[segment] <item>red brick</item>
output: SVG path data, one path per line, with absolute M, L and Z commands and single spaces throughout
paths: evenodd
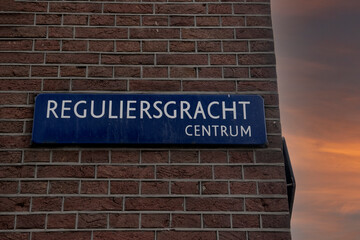
M 62 50 L 65 51 L 86 51 L 87 49 L 87 41 L 80 40 L 63 40 L 62 45 Z
M 84 15 L 64 15 L 63 18 L 63 24 L 66 25 L 87 25 L 88 23 L 88 16 Z
M 218 17 L 196 17 L 196 22 L 197 26 L 220 26 L 220 18 Z
M 0 109 L 0 118 L 5 119 L 21 119 L 32 118 L 33 116 L 33 109 L 25 107 L 3 107 L 1 108 Z
M 117 41 L 116 44 L 116 51 L 119 52 L 140 52 L 140 42 L 138 41 Z
M 230 67 L 232 68 L 226 67 L 228 68 L 224 68 L 224 77 L 227 78 L 248 78 L 249 76 L 249 69 L 244 67 Z
M 35 232 L 33 233 L 32 234 L 32 240 L 44 240 L 42 239 L 50 240 L 69 239 L 83 240 L 87 240 L 91 239 L 91 232 Z
M 41 80 L 16 80 L 18 79 L 7 80 L 5 79 L 0 81 L 0 90 L 5 91 L 23 91 L 30 90 L 32 91 L 41 89 Z
M 231 92 L 235 91 L 236 86 L 235 82 L 231 81 L 211 81 L 211 83 L 208 81 L 197 80 L 195 81 L 183 81 L 183 91 L 204 91 L 223 92 Z
M 173 52 L 195 52 L 195 42 L 189 41 L 184 42 L 178 41 L 171 41 L 170 44 L 170 51 Z
M 243 41 L 225 41 L 224 40 L 223 45 L 224 52 L 247 52 L 248 50 L 247 42 Z
M 2 13 L 0 17 L 0 24 L 5 24 L 22 25 L 33 25 L 34 23 L 34 14 L 16 13 Z
M 94 150 L 90 150 L 88 151 L 82 151 L 81 154 L 81 162 L 86 163 L 108 163 L 109 161 L 109 151 L 103 150 L 98 151 Z
M 142 25 L 145 26 L 168 26 L 168 16 L 143 16 L 142 19 Z
M 110 214 L 109 217 L 109 226 L 112 228 L 138 228 L 139 226 L 139 215 L 137 214 L 128 214 L 121 213 L 117 214 Z
M 168 214 L 142 214 L 141 217 L 141 227 L 144 228 L 166 228 L 170 227 L 170 215 Z
M 36 17 L 36 25 L 60 25 L 61 23 L 62 15 L 50 14 L 37 14 Z
M 217 28 L 219 29 L 211 28 L 202 28 L 204 29 L 198 28 L 190 28 L 186 29 L 182 29 L 182 38 L 185 39 L 233 39 L 234 37 L 234 33 L 233 29 L 225 29 Z
M 7 51 L 28 50 L 31 50 L 32 48 L 32 40 L 0 40 L 0 50 Z
M 17 122 L 11 121 L 8 122 L 2 121 L 0 127 L 0 133 L 22 133 L 23 131 L 23 125 L 24 125 L 22 121 Z M 0 103 L 1 101 L 1 95 L 3 94 L 0 94 Z
M 273 67 L 258 67 L 256 68 L 251 68 L 251 77 L 254 78 L 276 78 L 276 69 Z
M 0 181 L 0 194 L 14 194 L 18 193 L 18 182 L 12 181 Z
M 95 26 L 114 26 L 115 24 L 115 16 L 113 15 L 91 15 L 90 18 L 90 25 Z
M 50 151 L 25 151 L 24 156 L 24 162 L 49 162 L 50 160 Z
M 270 133 L 275 134 L 273 133 L 281 134 L 281 128 L 280 121 L 273 120 L 269 120 L 267 121 L 266 122 L 266 127 L 267 133 Z
M 245 82 L 238 82 L 238 91 L 277 91 L 277 82 L 275 81 L 249 81 Z
M 219 235 L 219 240 L 245 240 L 247 239 L 246 234 L 245 230 L 244 232 L 229 232 L 231 231 L 221 232 L 220 230 Z
M 0 169 L 1 169 L 0 174 L 0 178 L 30 178 L 34 177 L 34 170 L 35 170 L 34 166 L 26 166 L 22 165 L 24 166 L 1 166 Z
M 136 4 L 118 3 L 114 4 L 110 3 L 108 4 L 104 4 L 104 12 L 107 13 L 114 13 L 119 14 L 123 13 L 128 14 L 136 14 L 136 13 L 140 14 L 153 13 L 153 5 L 151 4 Z
M 170 162 L 173 163 L 195 163 L 199 162 L 198 157 L 198 151 L 171 151 L 170 158 Z
M 22 195 L 23 194 L 46 194 L 47 192 L 47 186 L 48 186 L 47 182 L 33 181 L 22 181 L 20 187 Z
M 81 194 L 107 194 L 108 192 L 108 182 L 106 181 L 82 181 L 81 184 Z
M 56 66 L 32 66 L 31 71 L 31 76 L 34 77 L 57 77 L 58 75 L 58 67 Z
M 195 17 L 185 16 L 170 16 L 170 26 L 194 26 L 195 21 L 194 18 Z
M 253 152 L 251 151 L 243 151 L 231 150 L 233 151 L 229 151 L 229 162 L 232 163 L 252 163 L 254 162 L 253 157 Z
M 135 29 L 130 29 L 130 38 L 135 39 L 179 39 L 180 37 L 180 29 L 166 28 L 133 28 Z
M 218 179 L 241 179 L 242 177 L 242 166 L 215 166 L 214 168 L 215 174 L 215 178 Z
M 291 236 L 290 232 L 249 232 L 249 240 L 269 240 L 273 239 L 280 240 L 291 240 Z
M 221 3 L 223 4 L 209 4 L 208 9 L 209 14 L 232 14 L 232 4 L 227 4 Z
M 52 153 L 52 162 L 78 162 L 79 160 L 79 152 L 77 151 L 68 151 L 58 150 L 54 150 Z
M 200 153 L 200 159 L 201 163 L 226 163 L 227 161 L 227 153 L 226 151 L 210 150 L 202 150 Z
M 258 215 L 250 215 L 246 214 L 248 215 L 233 215 L 232 217 L 233 227 L 236 228 L 260 228 L 260 216 Z
M 79 54 L 69 53 L 48 53 L 46 59 L 46 63 L 68 64 L 94 64 L 99 62 L 99 56 L 98 54 L 84 53 Z
M 222 68 L 220 67 L 205 67 L 203 68 L 198 68 L 198 77 L 201 78 L 222 78 Z
M 279 135 L 276 135 L 272 136 L 268 136 L 268 147 L 273 148 L 281 148 L 282 146 L 282 137 Z
M 76 220 L 76 214 L 50 214 L 48 215 L 47 224 L 47 228 L 50 229 L 73 229 L 75 228 Z
M 140 152 L 138 151 L 125 150 L 119 151 L 115 150 L 117 151 L 111 151 L 111 163 L 139 163 L 140 157 Z
M 231 215 L 219 214 L 204 214 L 203 219 L 204 217 L 204 228 L 229 228 L 231 227 L 230 216 Z
M 114 41 L 89 41 L 89 51 L 104 52 L 113 52 L 114 50 Z
M 52 80 L 44 80 L 44 82 L 43 87 L 45 91 L 62 91 L 69 90 L 70 88 L 70 80 L 62 79 L 56 79 Z
M 142 44 L 142 51 L 145 52 L 167 52 L 168 50 L 168 45 L 167 41 L 143 41 Z
M 192 55 L 186 54 L 161 54 L 157 55 L 157 64 L 160 65 L 206 65 L 208 64 L 208 60 L 207 55 L 203 54 L 196 54 Z
M 22 160 L 22 152 L 20 151 L 0 151 L 0 162 L 3 163 L 20 163 Z
M 202 184 L 201 191 L 202 189 L 202 194 L 217 194 L 221 195 L 222 194 L 228 194 L 228 183 L 226 182 L 203 182 Z
M 60 50 L 60 41 L 58 40 L 36 40 L 35 43 L 35 50 L 40 51 L 56 51 Z
M 78 227 L 79 229 L 96 228 L 106 228 L 107 226 L 107 215 L 105 214 L 79 214 L 78 221 Z
M 275 58 L 274 54 L 239 54 L 238 57 L 238 64 L 241 65 L 274 65 L 275 63 Z
M 230 185 L 230 190 L 231 194 L 256 194 L 257 192 L 256 187 L 256 183 L 254 182 L 231 182 Z
M 205 14 L 206 12 L 206 5 L 204 4 L 159 4 L 155 6 L 155 13 L 158 14 Z
M 32 201 L 32 211 L 61 211 L 62 199 L 61 197 L 40 197 L 38 198 L 33 198 Z
M 122 80 L 92 80 L 88 79 L 86 80 L 73 80 L 72 83 L 72 89 L 73 91 L 86 90 L 93 90 L 112 91 L 122 91 L 126 90 L 126 81 Z
M 102 39 L 126 39 L 128 34 L 128 30 L 126 29 L 112 28 L 106 28 L 86 27 L 77 27 L 75 32 L 76 32 L 75 36 L 77 37 L 75 38 L 83 38 Z
M 79 193 L 79 181 L 50 181 L 49 193 L 52 194 L 75 194 Z
M 171 193 L 174 194 L 199 194 L 199 182 L 172 182 L 171 185 Z
M 162 179 L 208 179 L 212 178 L 212 170 L 210 166 L 158 166 L 156 176 L 157 174 L 157 178 Z
M 111 191 L 110 189 L 111 194 L 139 194 L 139 183 L 134 181 L 111 181 Z
M 244 178 L 247 179 L 284 179 L 285 177 L 284 167 L 278 166 L 244 166 Z
M 66 197 L 65 199 L 64 206 L 64 210 L 67 211 L 121 211 L 122 209 L 122 198 L 114 197 L 109 198 L 101 197 L 103 198 L 85 197 Z
M 2 197 L 4 198 L 0 198 L 0 211 L 3 212 L 24 212 L 29 211 L 30 203 L 30 198 L 20 197 L 12 197 L 8 198 Z
M 124 16 L 120 15 L 122 16 L 116 16 L 116 25 L 119 26 L 139 26 L 140 24 L 140 16 Z
M 280 194 L 285 195 L 287 192 L 286 187 L 286 183 L 284 182 L 260 182 L 259 185 L 259 193 L 262 194 Z
M 14 229 L 14 226 L 15 216 L 7 215 L 0 215 L 0 229 L 3 230 L 9 230 Z M 1 234 L 0 236 L 1 238 Z
M 190 67 L 171 67 L 170 70 L 170 78 L 196 78 L 196 68 L 194 67 L 188 68 Z
M 143 67 L 143 77 L 146 78 L 167 78 L 168 76 L 168 68 L 166 67 Z
M 119 54 L 113 55 L 103 54 L 102 56 L 101 63 L 104 64 L 112 64 L 131 65 L 153 65 L 154 63 L 154 55 L 150 54 L 133 55 L 125 54 Z
M 159 231 L 157 234 L 157 239 L 160 240 L 169 240 L 167 239 L 176 240 L 183 240 L 185 239 L 200 240 L 204 239 L 209 240 L 216 240 L 216 232 L 198 231 L 172 231 Z
M 47 10 L 47 3 L 33 2 L 16 2 L 13 0 L 2 0 L 2 11 L 7 11 L 26 12 L 46 12 Z
M 236 38 L 239 39 L 264 39 L 268 38 L 269 39 L 273 39 L 273 32 L 271 29 L 259 28 L 239 28 L 237 29 L 236 30 Z
M 43 63 L 44 59 L 44 54 L 40 53 L 14 53 L 2 52 L 4 53 L 0 53 L 0 62 L 3 63 Z
M 21 27 L 13 26 L 15 27 L 5 26 L 1 27 L 0 28 L 0 37 L 11 38 L 42 38 L 46 37 L 46 31 L 47 33 L 46 27 L 31 27 L 29 26 L 25 27 Z
M 201 41 L 197 42 L 197 50 L 200 52 L 220 52 L 221 50 L 221 42 L 217 41 Z
M 45 219 L 46 215 L 44 214 L 38 214 L 34 215 L 18 215 L 17 217 L 16 228 L 19 229 L 44 229 L 45 225 Z
M 184 204 L 183 199 L 184 198 L 132 198 L 128 197 L 130 198 L 126 198 L 125 205 L 125 210 L 128 211 L 180 211 L 184 209 L 183 204 Z
M 140 67 L 115 67 L 115 77 L 121 77 L 123 78 L 127 77 L 134 78 L 140 77 L 140 71 L 141 71 Z
M 280 118 L 280 115 L 279 108 L 275 107 L 269 107 L 265 108 L 265 116 L 268 118 Z M 282 160 L 281 162 L 283 162 Z
M 222 26 L 232 26 L 236 27 L 241 26 L 245 26 L 245 18 L 243 17 L 234 17 L 222 16 Z
M 134 80 L 129 82 L 129 85 L 130 91 L 180 91 L 181 87 L 181 85 L 180 81 L 166 81 L 158 80 L 160 81 L 150 80 Z
M 256 26 L 271 27 L 272 25 L 271 17 L 269 16 L 252 16 L 254 17 L 248 16 L 247 19 L 247 26 Z
M 272 41 L 265 41 L 258 40 L 260 41 L 252 41 L 250 42 L 250 46 L 251 52 L 273 52 L 274 50 L 274 42 Z
M 40 178 L 62 178 L 66 177 L 77 178 L 85 178 L 94 177 L 95 172 L 93 166 L 57 166 L 51 165 L 53 166 L 39 166 L 37 172 L 37 177 Z
M 176 228 L 200 228 L 201 226 L 201 216 L 196 214 L 173 214 L 172 217 L 171 227 Z
M 152 181 L 154 182 L 142 182 L 141 185 L 141 194 L 155 194 L 153 195 L 160 194 L 168 194 L 169 192 L 169 183 L 167 182 L 162 182 L 156 181 L 158 182 Z
M 232 54 L 233 55 L 227 54 L 217 54 L 213 55 L 210 55 L 210 64 L 215 65 L 235 65 L 236 63 L 236 55 Z
M 143 232 L 137 231 L 136 232 L 130 231 L 122 231 L 112 232 L 106 231 L 108 232 L 94 232 L 94 236 L 93 240 L 105 240 L 103 239 L 112 240 L 119 240 L 117 239 L 126 240 L 135 240 L 133 239 L 142 240 L 153 240 L 154 238 L 154 232 L 146 231 L 141 231 Z
M 245 201 L 246 211 L 265 212 L 284 212 L 288 211 L 288 202 L 286 198 L 246 198 Z
M 270 5 L 268 4 L 234 4 L 234 13 L 237 14 L 270 14 Z
M 127 178 L 140 179 L 138 178 L 150 179 L 154 178 L 154 168 L 150 166 L 98 166 L 98 178 Z
M 262 226 L 265 228 L 290 228 L 290 219 L 289 215 L 285 214 L 287 215 L 262 215 Z
M 30 147 L 31 139 L 31 137 L 29 136 L 0 136 L 0 148 L 23 148 Z
M 69 3 L 63 2 L 65 3 L 59 2 L 50 2 L 50 12 L 57 12 L 76 13 L 99 13 L 102 11 L 101 8 L 101 4 L 95 3 Z
M 49 27 L 48 30 L 48 37 L 51 38 L 72 38 L 73 36 L 73 28 L 71 27 Z
M 215 198 L 208 198 L 200 197 L 198 198 L 190 198 L 186 199 L 186 210 L 189 211 L 243 211 L 243 205 L 244 201 L 243 198 L 225 198 L 221 197 Z

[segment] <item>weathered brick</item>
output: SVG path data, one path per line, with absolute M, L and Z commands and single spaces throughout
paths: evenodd
M 130 38 L 135 39 L 179 39 L 180 37 L 180 29 L 170 28 L 133 28 L 135 29 L 130 29 Z
M 155 13 L 158 14 L 202 14 L 206 13 L 206 5 L 204 4 L 159 4 L 155 6 Z
M 48 30 L 48 37 L 51 38 L 72 38 L 73 36 L 73 28 L 71 27 L 49 27 Z
M 186 199 L 186 210 L 189 211 L 243 211 L 243 204 L 244 202 L 243 198 L 235 198 L 213 197 L 209 198 L 205 197 L 199 197 L 197 198 L 190 198 Z
M 143 67 L 143 77 L 146 78 L 164 78 L 168 77 L 168 68 L 166 67 Z
M 19 2 L 12 0 L 2 0 L 2 11 L 8 11 L 13 12 L 11 11 L 20 12 L 46 12 L 47 10 L 47 3 L 43 2 Z
M 0 198 L 0 211 L 3 212 L 25 212 L 29 211 L 30 203 L 30 198 L 26 197 L 11 197 L 5 198 L 7 197 L 4 197 Z
M 118 3 L 111 3 L 107 4 L 104 4 L 104 12 L 107 13 L 114 13 L 119 14 L 123 13 L 128 14 L 136 14 L 136 13 L 140 14 L 153 13 L 153 5 L 151 4 L 136 4 Z
M 180 81 L 176 81 L 154 80 L 131 80 L 133 81 L 129 81 L 129 87 L 130 91 L 180 91 L 181 87 L 181 85 Z
M 23 25 L 33 25 L 35 17 L 34 17 L 35 15 L 33 14 L 19 13 L 2 13 L 0 17 L 0 24 L 4 24 Z
M 262 215 L 262 226 L 265 228 L 290 228 L 290 218 L 288 214 L 284 215 Z
M 19 229 L 43 229 L 45 226 L 45 219 L 46 215 L 44 214 L 36 214 L 32 215 L 18 215 L 17 217 L 16 228 Z
M 63 40 L 62 43 L 62 50 L 65 51 L 86 51 L 87 49 L 87 41 L 79 40 Z
M 139 183 L 135 181 L 111 181 L 110 189 L 111 194 L 139 194 Z
M 249 232 L 249 240 L 268 240 L 272 239 L 281 240 L 289 240 L 291 239 L 291 235 L 290 232 Z
M 273 33 L 271 29 L 259 28 L 240 28 L 236 29 L 236 39 L 264 39 L 268 38 L 269 39 L 273 39 Z
M 221 3 L 223 4 L 209 4 L 208 9 L 208 13 L 211 14 L 232 14 L 232 6 L 231 4 L 227 4 Z
M 52 194 L 75 194 L 79 193 L 79 181 L 71 181 L 60 180 L 56 181 L 50 181 L 49 193 Z
M 242 151 L 233 150 L 229 151 L 229 162 L 232 163 L 253 163 L 253 152 L 251 151 Z
M 103 54 L 101 59 L 101 63 L 104 64 L 112 64 L 131 65 L 153 65 L 154 63 L 154 55 L 150 54 L 133 55 L 125 54 L 112 54 L 114 55 Z
M 156 195 L 161 194 L 168 194 L 169 192 L 169 184 L 168 182 L 152 181 L 150 182 L 142 182 L 141 185 L 141 194 L 152 194 Z
M 208 179 L 212 178 L 212 170 L 210 166 L 159 166 L 158 165 L 156 174 L 157 178 L 162 179 Z
M 0 133 L 22 133 L 23 131 L 23 125 L 24 125 L 22 121 L 15 122 L 13 121 L 2 121 L 0 127 Z M 1 98 L 1 93 L 0 95 L 0 100 Z
M 276 166 L 244 166 L 244 178 L 247 179 L 284 179 L 285 175 L 285 172 L 284 167 Z
M 0 161 L 2 164 L 5 163 L 20 163 L 22 159 L 22 152 L 20 151 L 0 151 Z
M 202 189 L 202 194 L 228 194 L 228 183 L 226 182 L 202 182 L 201 191 Z
M 22 181 L 21 184 L 20 189 L 22 194 L 46 194 L 47 192 L 47 188 L 48 184 L 47 182 L 33 181 Z
M 232 215 L 232 219 L 233 227 L 236 228 L 260 228 L 260 216 L 258 215 L 247 215 L 249 214 L 244 215 L 236 214 L 237 215 Z
M 167 52 L 168 50 L 168 45 L 167 41 L 142 41 L 142 51 L 145 52 Z
M 62 15 L 60 14 L 37 14 L 36 17 L 36 25 L 60 25 L 62 20 Z
M 286 187 L 286 183 L 284 182 L 260 182 L 259 184 L 258 182 L 259 188 L 259 193 L 262 194 L 280 194 L 285 195 L 287 192 Z
M 186 91 L 205 91 L 224 92 L 234 92 L 236 88 L 236 85 L 234 81 L 211 81 L 209 85 L 209 81 L 197 80 L 195 81 L 183 81 L 183 90 Z
M 31 50 L 32 48 L 32 40 L 0 40 L 0 50 L 5 51 L 9 51 L 26 50 Z
M 192 55 L 184 54 L 161 54 L 157 55 L 157 64 L 160 65 L 206 65 L 208 64 L 208 60 L 207 55 L 203 54 L 196 54 Z
M 116 25 L 119 26 L 139 26 L 140 24 L 140 16 L 135 16 L 137 15 L 131 16 L 127 16 L 119 15 L 117 16 L 116 17 Z
M 0 194 L 16 194 L 18 191 L 18 182 L 14 181 L 0 181 Z
M 230 228 L 231 226 L 231 224 L 230 215 L 224 214 L 204 214 L 203 219 L 204 217 L 204 227 L 207 228 Z
M 265 41 L 258 40 L 260 41 L 250 41 L 250 48 L 251 52 L 273 52 L 274 50 L 274 42 L 272 41 Z
M 0 136 L 0 148 L 5 148 L 9 149 L 14 148 L 25 148 L 30 146 L 31 141 L 31 137 L 29 136 Z
M 100 13 L 101 11 L 101 4 L 97 3 L 79 3 L 59 2 L 50 2 L 50 9 L 49 7 L 50 12 L 58 12 L 77 13 Z
M 112 151 L 111 152 L 111 163 L 139 163 L 140 157 L 140 152 L 138 151 L 125 150 L 121 151 L 114 150 Z
M 96 151 L 98 150 L 88 150 L 86 151 L 82 151 L 81 154 L 81 162 L 86 163 L 108 163 L 109 161 L 109 151 L 102 150 Z
M 220 231 L 219 234 L 219 240 L 245 240 L 247 239 L 245 231 L 241 232 L 242 231 Z
M 245 202 L 246 211 L 267 212 L 283 212 L 288 211 L 288 202 L 286 198 L 247 198 L 246 197 Z
M 118 239 L 125 240 L 131 240 L 135 239 L 142 240 L 153 240 L 154 238 L 154 232 L 146 231 L 120 231 L 112 232 L 108 231 L 106 232 L 94 232 L 94 240 L 104 240 L 102 239 L 114 240 Z
M 186 42 L 178 41 L 171 41 L 170 44 L 170 51 L 173 52 L 195 52 L 195 42 L 191 41 L 184 41 Z
M 26 166 L 22 165 L 24 166 L 1 166 L 0 169 L 1 169 L 0 174 L 0 178 L 30 178 L 34 177 L 34 173 L 35 169 L 34 166 Z
M 219 41 L 198 41 L 197 44 L 197 50 L 200 52 L 221 52 L 221 42 Z
M 177 181 L 171 183 L 171 193 L 174 194 L 199 194 L 199 182 L 190 182 L 186 181 L 186 182 Z
M 42 178 L 59 178 L 64 177 L 79 178 L 90 177 L 94 177 L 95 171 L 93 166 L 57 166 L 51 165 L 53 166 L 39 166 L 37 169 L 37 177 Z
M 201 216 L 197 214 L 172 214 L 172 218 L 171 227 L 176 228 L 200 228 L 201 226 Z
M 232 26 L 236 27 L 241 26 L 245 26 L 245 18 L 243 17 L 223 16 L 222 18 L 221 16 L 222 22 L 222 26 Z
M 243 41 L 225 41 L 224 40 L 223 45 L 224 52 L 247 52 L 248 50 L 247 42 Z
M 56 79 L 52 80 L 50 79 L 48 80 L 44 80 L 44 82 L 43 87 L 45 91 L 65 91 L 70 89 L 70 80 L 62 79 Z
M 171 67 L 170 70 L 170 78 L 195 78 L 196 76 L 196 68 L 194 67 L 188 68 L 190 67 Z
M 107 28 L 87 27 L 77 27 L 75 31 L 75 37 L 78 38 L 100 39 L 126 39 L 128 34 L 128 30 L 126 29 L 112 28 Z
M 108 192 L 108 182 L 106 181 L 82 181 L 81 184 L 81 193 L 84 194 L 107 194 Z
M 109 224 L 111 228 L 138 228 L 139 226 L 139 215 L 137 214 L 133 214 L 120 213 L 116 214 L 110 214 L 109 217 Z
M 3 26 L 1 27 L 0 28 L 0 38 L 45 38 L 47 32 L 46 27 L 29 27 L 31 26 L 26 27 L 14 26 L 13 27 L 7 26 L 8 27 Z
M 91 197 L 66 197 L 65 199 L 64 206 L 64 210 L 67 211 L 121 211 L 122 209 L 122 198 L 114 197 L 107 197 L 109 198 L 103 197 L 99 198 Z
M 271 18 L 270 16 L 252 16 L 254 17 L 249 16 L 248 18 L 247 16 L 247 26 L 256 26 L 271 27 L 272 23 Z
M 168 16 L 143 16 L 142 19 L 142 25 L 145 26 L 168 26 Z
M 220 18 L 218 17 L 204 17 L 200 16 L 202 17 L 196 17 L 196 22 L 197 26 L 220 26 Z
M 115 24 L 115 15 L 91 15 L 90 18 L 90 25 L 95 26 L 114 26 Z
M 68 151 L 58 150 L 54 150 L 52 153 L 52 162 L 78 162 L 79 160 L 79 152 L 77 151 Z
M 194 26 L 195 21 L 194 18 L 195 17 L 185 16 L 170 16 L 170 26 Z
M 215 65 L 235 65 L 236 63 L 236 55 L 232 54 L 213 54 L 215 55 L 210 55 L 210 64 Z
M 105 214 L 79 214 L 78 221 L 78 227 L 79 229 L 98 228 L 106 228 L 107 224 L 107 215 Z
M 44 59 L 44 54 L 40 53 L 19 53 L 13 52 L 15 53 L 2 52 L 4 53 L 0 53 L 0 63 L 26 63 L 30 64 L 43 63 Z
M 182 32 L 182 38 L 185 39 L 233 39 L 234 37 L 234 32 L 232 29 L 210 28 L 205 28 L 201 29 L 199 28 L 189 28 L 187 29 L 183 29 Z
M 142 214 L 141 217 L 141 227 L 146 228 L 166 228 L 170 227 L 170 215 L 168 214 Z
M 75 14 L 67 15 L 67 14 L 63 16 L 63 24 L 66 25 L 87 25 L 88 23 L 88 16 L 84 15 L 73 15 Z
M 272 67 L 254 67 L 250 69 L 250 72 L 251 78 L 276 78 L 276 68 Z
M 97 174 L 98 178 L 118 178 L 129 179 L 127 178 L 137 179 L 141 178 L 146 179 L 150 179 L 154 178 L 154 168 L 150 166 L 100 166 L 99 165 Z
M 107 40 L 101 41 L 97 41 L 93 40 L 95 41 L 89 41 L 89 51 L 102 52 L 113 52 L 114 50 L 114 41 L 105 41 Z
M 61 211 L 62 199 L 61 197 L 38 197 L 32 199 L 32 211 Z
M 234 4 L 234 13 L 237 14 L 270 14 L 270 5 L 268 4 Z
M 40 39 L 35 41 L 35 50 L 40 51 L 55 51 L 60 50 L 60 41 L 58 40 L 42 40 Z
M 160 240 L 166 240 L 170 239 L 175 240 L 192 239 L 196 240 L 195 239 L 199 240 L 202 239 L 212 240 L 216 240 L 216 232 L 198 231 L 161 231 L 157 232 L 157 239 Z
M 0 215 L 0 229 L 3 230 L 9 230 L 14 229 L 14 226 L 15 216 L 7 215 Z M 1 234 L 0 236 L 1 238 Z
M 222 76 L 222 68 L 220 67 L 205 67 L 201 68 L 198 68 L 198 77 L 201 78 L 221 78 Z
M 116 44 L 116 51 L 119 52 L 139 52 L 140 50 L 140 42 L 138 41 L 117 41 Z
M 125 199 L 125 210 L 128 211 L 180 211 L 184 209 L 183 203 L 184 199 L 182 198 L 132 198 L 130 197 Z
M 70 53 L 48 53 L 46 57 L 46 63 L 69 64 L 94 64 L 99 62 L 99 56 L 98 54 L 84 53 L 80 54 Z
M 126 90 L 126 81 L 122 80 L 92 80 L 88 79 L 86 80 L 73 80 L 72 83 L 72 90 L 76 91 L 85 90 L 90 90 L 115 91 L 122 91 Z
M 69 239 L 83 240 L 87 240 L 91 239 L 91 232 L 80 231 L 68 232 L 61 232 L 55 231 L 57 232 L 52 231 L 50 232 L 34 232 L 32 235 L 32 240 L 41 240 L 45 239 L 50 240 Z
M 241 179 L 242 177 L 242 166 L 236 166 L 238 165 L 233 166 L 229 165 L 231 166 L 215 166 L 214 168 L 215 174 L 215 178 L 218 179 Z
M 57 77 L 58 75 L 58 67 L 56 66 L 32 66 L 31 69 L 31 76 L 34 77 Z
M 50 229 L 73 229 L 75 228 L 76 220 L 76 214 L 49 214 L 47 220 L 47 228 Z
M 231 182 L 230 185 L 230 190 L 231 194 L 256 194 L 257 192 L 256 183 L 254 182 Z

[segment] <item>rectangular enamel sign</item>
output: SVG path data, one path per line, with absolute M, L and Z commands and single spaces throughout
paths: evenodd
M 36 144 L 165 144 L 256 145 L 263 145 L 267 143 L 263 99 L 256 95 L 183 95 L 139 94 L 40 94 L 36 98 L 32 141 Z

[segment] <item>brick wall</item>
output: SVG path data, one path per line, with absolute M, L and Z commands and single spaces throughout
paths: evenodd
M 0 158 L 0 239 L 29 240 L 73 239 L 82 240 L 122 239 L 163 240 L 167 239 L 220 240 L 286 240 L 290 239 L 288 207 L 282 150 L 274 49 L 269 0 L 173 0 L 124 0 L 95 0 L 81 1 L 31 0 L 26 1 L 0 0 Z M 168 148 L 92 148 L 71 146 L 56 148 L 35 148 L 30 145 L 35 95 L 43 92 L 140 93 L 189 93 L 258 94 L 264 97 L 269 145 L 265 148 L 198 148 L 194 149 Z

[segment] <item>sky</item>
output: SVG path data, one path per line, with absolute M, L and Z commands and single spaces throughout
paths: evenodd
M 291 228 L 293 240 L 313 239 L 322 240 L 360 240 L 360 234 L 360 0 L 272 0 L 272 16 L 275 42 L 282 128 L 283 135 L 286 139 L 295 176 L 297 185 Z

